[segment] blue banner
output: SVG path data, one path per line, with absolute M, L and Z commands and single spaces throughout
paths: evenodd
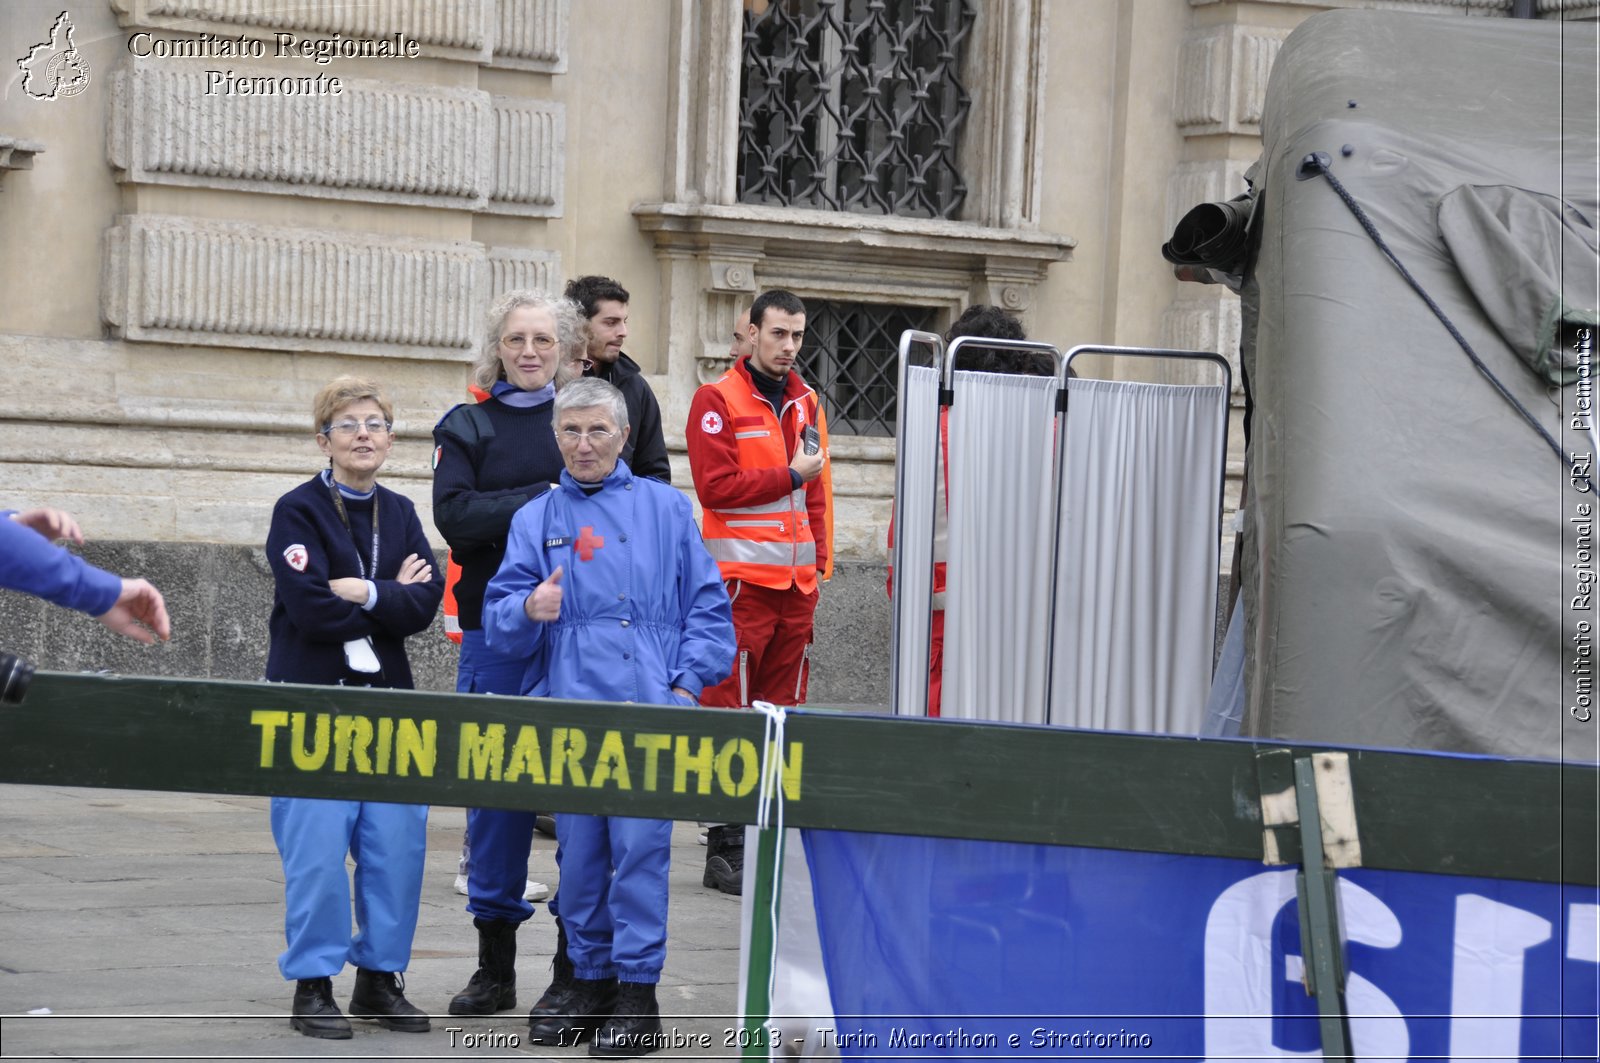
M 931 1056 L 1037 1059 L 1079 1057 L 1234 1059 L 1321 1057 L 1316 1001 L 1305 991 L 1294 869 L 1220 858 L 806 830 L 820 942 L 837 1022 L 834 1047 L 847 1059 L 884 1059 Z M 1355 1053 L 1365 1059 L 1596 1059 L 1600 983 L 1600 889 L 1585 887 L 1358 869 L 1338 874 L 1349 971 L 1346 998 Z

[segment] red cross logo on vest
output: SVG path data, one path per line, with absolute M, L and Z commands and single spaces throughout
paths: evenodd
M 593 534 L 593 526 L 583 526 L 580 530 L 580 535 L 575 544 L 576 551 L 580 560 L 586 562 L 591 561 L 594 555 L 594 551 L 602 547 L 605 542 L 604 538 Z

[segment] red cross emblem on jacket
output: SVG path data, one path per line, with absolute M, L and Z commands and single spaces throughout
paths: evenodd
M 575 548 L 580 560 L 585 562 L 592 561 L 595 551 L 603 546 L 605 542 L 604 537 L 594 535 L 592 526 L 581 526 L 580 535 L 575 544 Z

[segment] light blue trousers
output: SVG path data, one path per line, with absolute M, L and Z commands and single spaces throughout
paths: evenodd
M 407 968 L 418 916 L 426 839 L 427 806 L 299 798 L 272 798 L 271 827 L 281 857 L 285 882 L 287 949 L 279 957 L 280 972 L 289 981 L 337 976 L 346 963 L 373 971 L 400 972 Z M 354 858 L 354 916 L 357 929 L 352 936 L 352 889 L 346 866 L 346 853 Z
M 668 904 L 668 882 L 672 821 L 650 819 L 563 814 L 555 817 L 561 853 L 561 916 L 568 938 L 568 954 L 580 979 L 617 978 L 628 982 L 657 983 L 665 962 Z

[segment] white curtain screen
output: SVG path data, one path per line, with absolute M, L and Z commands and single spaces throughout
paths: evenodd
M 1060 384 L 1054 379 L 958 371 L 949 419 L 949 545 L 942 713 L 944 717 L 1046 723 L 1051 552 L 1055 502 L 1054 474 L 1055 400 Z
M 1200 729 L 1211 679 L 1218 564 L 1217 522 L 1228 396 L 1221 386 L 1183 386 L 1077 379 L 1069 381 L 1062 523 L 1059 536 L 1054 666 L 1049 722 L 1059 725 L 1136 731 L 1196 734 Z
M 935 477 L 938 473 L 938 374 L 934 368 L 914 366 L 907 368 L 906 392 L 902 397 L 900 446 L 898 459 L 905 474 L 895 504 L 895 541 L 902 545 L 901 566 L 893 572 L 894 637 L 897 650 L 897 672 L 893 677 L 895 711 L 900 714 L 925 715 L 927 710 L 928 654 Z

